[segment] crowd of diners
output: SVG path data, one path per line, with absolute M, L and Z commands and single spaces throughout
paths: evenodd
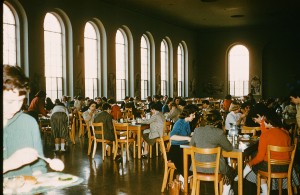
M 66 151 L 65 145 L 68 140 L 68 126 L 70 122 L 70 117 L 78 117 L 78 112 L 82 113 L 83 118 L 89 130 L 93 122 L 103 122 L 105 138 L 114 141 L 113 123 L 118 122 L 124 116 L 123 111 L 127 108 L 132 108 L 133 118 L 140 117 L 145 124 L 149 124 L 149 129 L 143 130 L 143 158 L 148 158 L 148 145 L 153 145 L 156 138 L 164 136 L 163 127 L 165 121 L 172 121 L 173 125 L 170 133 L 171 147 L 167 155 L 169 161 L 174 162 L 179 179 L 183 182 L 183 152 L 179 145 L 188 144 L 203 148 L 221 147 L 224 151 L 231 151 L 233 148 L 226 135 L 231 123 L 240 126 L 261 126 L 260 139 L 257 154 L 245 165 L 244 178 L 251 172 L 256 174 L 258 170 L 267 170 L 267 145 L 288 146 L 292 145 L 292 137 L 288 131 L 289 126 L 284 123 L 284 119 L 294 120 L 300 127 L 300 90 L 293 90 L 288 98 L 272 98 L 256 100 L 251 94 L 238 99 L 228 94 L 223 100 L 219 100 L 218 106 L 212 105 L 209 98 L 203 98 L 198 104 L 194 104 L 181 97 L 172 97 L 158 95 L 148 96 L 144 102 L 138 97 L 125 97 L 123 101 L 117 102 L 114 98 L 98 97 L 93 98 L 77 96 L 72 99 L 68 96 L 52 101 L 43 90 L 39 91 L 28 106 L 25 95 L 29 90 L 28 80 L 20 68 L 4 65 L 3 70 L 4 74 L 3 81 L 4 129 L 4 176 L 25 174 L 36 175 L 45 172 L 45 165 L 43 161 L 37 160 L 37 155 L 43 156 L 41 140 L 37 138 L 40 134 L 37 123 L 40 115 L 47 116 L 51 115 L 50 119 L 55 145 L 54 151 Z M 219 171 L 223 176 L 224 183 L 223 194 L 231 194 L 233 181 L 239 179 L 235 171 L 222 156 Z M 26 120 L 31 126 L 30 130 L 34 132 L 30 135 L 26 135 L 28 131 L 19 131 L 25 127 L 19 124 Z M 262 194 L 267 194 L 267 186 L 266 181 L 263 177 L 261 184 Z M 29 137 L 23 144 L 17 144 L 17 140 L 23 137 Z M 278 160 L 289 158 L 289 154 L 275 156 Z M 212 157 L 196 156 L 196 158 L 209 161 L 213 160 Z M 286 166 L 277 166 L 274 171 L 286 171 Z M 15 110 L 11 110 L 6 105 L 17 104 Z M 34 143 L 29 142 L 30 136 L 35 136 Z M 122 157 L 121 152 L 115 160 L 119 161 Z M 296 185 L 299 185 L 299 179 L 293 178 Z M 24 158 L 23 150 L 25 150 L 28 157 Z M 145 118 L 146 113 L 150 113 L 151 117 Z M 296 164 L 295 169 L 299 170 L 299 165 Z M 39 171 L 35 171 L 35 167 L 40 167 Z M 212 169 L 207 171 L 213 173 Z

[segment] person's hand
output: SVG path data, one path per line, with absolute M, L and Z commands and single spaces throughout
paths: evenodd
M 191 141 L 191 137 L 187 137 L 187 141 L 190 142 Z
M 9 158 L 4 161 L 4 172 L 11 170 L 16 169 L 22 166 L 30 163 L 38 159 L 38 153 L 35 149 L 31 148 L 27 147 L 29 148 L 23 148 L 18 150 L 12 154 Z
M 243 178 L 245 178 L 249 173 L 252 169 L 251 168 L 248 163 L 247 163 L 243 171 Z

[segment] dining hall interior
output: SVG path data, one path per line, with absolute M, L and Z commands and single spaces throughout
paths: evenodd
M 28 106 L 39 91 L 43 90 L 54 101 L 65 96 L 73 100 L 79 97 L 93 99 L 100 97 L 107 99 L 114 99 L 119 106 L 126 97 L 134 98 L 139 97 L 143 105 L 147 105 L 147 97 L 180 97 L 188 104 L 196 104 L 201 110 L 203 100 L 208 100 L 215 109 L 222 110 L 223 101 L 227 95 L 240 102 L 251 93 L 256 102 L 281 99 L 282 101 L 290 98 L 290 91 L 300 87 L 300 3 L 296 0 L 263 1 L 211 0 L 190 0 L 186 1 L 174 0 L 83 0 L 3 0 L 3 64 L 19 66 L 30 80 L 30 91 L 27 95 Z M 51 131 L 50 119 L 46 117 L 39 117 L 39 124 L 44 154 L 48 158 L 57 158 L 63 161 L 65 165 L 63 172 L 77 176 L 82 179 L 81 183 L 70 187 L 54 188 L 41 194 L 169 194 L 171 189 L 169 184 L 172 180 L 166 182 L 164 191 L 162 187 L 167 163 L 161 143 L 152 145 L 151 158 L 142 158 L 142 131 L 150 126 L 137 125 L 140 129 L 134 130 L 135 146 L 121 152 L 122 159 L 116 161 L 113 153 L 105 152 L 104 145 L 97 143 L 98 147 L 88 146 L 91 142 L 89 133 L 80 117 L 70 109 L 70 140 L 66 142 L 66 151 L 54 151 L 54 142 Z M 256 194 L 256 184 L 240 180 L 234 182 L 233 188 L 234 194 Z M 200 194 L 214 194 L 213 182 L 201 181 Z M 291 123 L 293 139 L 298 136 L 296 119 L 292 118 Z M 185 185 L 182 194 L 190 194 L 192 190 L 185 175 Z M 243 159 L 239 159 L 239 174 L 242 170 Z M 293 186 L 293 194 L 297 194 L 298 186 Z M 280 190 L 272 190 L 270 194 L 278 194 Z M 147 116 L 144 108 L 140 116 Z M 288 194 L 288 189 L 283 189 L 283 194 Z M 224 156 L 233 157 L 225 151 Z M 54 171 L 48 166 L 48 172 Z

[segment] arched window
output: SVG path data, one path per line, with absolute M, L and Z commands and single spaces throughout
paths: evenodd
M 51 13 L 47 13 L 44 20 L 44 34 L 45 66 L 46 88 L 47 97 L 48 96 L 53 100 L 62 98 L 63 84 L 63 62 L 64 58 L 63 51 L 63 37 L 64 35 L 62 30 L 61 19 L 55 14 Z
M 229 82 L 229 91 L 231 95 L 236 96 L 243 96 L 248 94 L 249 92 L 249 52 L 247 48 L 245 46 L 241 45 L 235 45 L 230 49 L 228 59 L 228 70 L 229 76 L 228 74 Z
M 160 51 L 161 63 L 161 95 L 167 95 L 168 85 L 168 76 L 169 66 L 168 68 L 169 63 L 169 59 L 168 48 L 166 40 L 163 40 L 161 43 Z
M 86 97 L 95 98 L 98 94 L 97 95 L 98 87 L 97 85 L 98 81 L 97 77 L 98 71 L 98 67 L 97 69 L 99 62 L 98 58 L 99 44 L 99 39 L 98 39 L 96 31 L 95 26 L 92 22 L 87 22 L 85 27 L 84 34 L 84 51 L 85 59 L 84 57 L 85 63 L 85 95 Z
M 125 98 L 126 92 L 126 78 L 128 62 L 127 53 L 128 55 L 128 42 L 127 37 L 125 33 L 122 29 L 118 29 L 116 35 L 116 82 L 116 99 L 119 101 Z
M 148 37 L 144 34 L 141 39 L 141 99 L 146 99 L 148 95 L 148 87 L 149 79 L 150 61 L 150 45 Z
M 4 2 L 3 4 L 3 64 L 6 64 L 15 66 L 17 61 L 17 49 L 16 22 L 15 18 L 14 13 Z
M 182 44 L 180 43 L 177 49 L 177 62 L 178 64 L 177 68 L 178 78 L 178 87 L 177 92 L 178 90 L 178 96 L 182 96 L 181 97 L 184 95 L 184 75 L 185 59 L 184 50 Z

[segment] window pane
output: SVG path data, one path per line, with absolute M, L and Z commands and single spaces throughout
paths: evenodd
M 161 58 L 161 94 L 163 95 L 167 95 L 167 88 L 168 72 L 168 55 L 167 44 L 164 39 L 161 43 L 161 52 L 160 50 Z
M 16 50 L 16 25 L 15 18 L 11 9 L 5 4 L 3 4 L 3 64 L 16 65 L 16 57 L 17 59 Z
M 147 37 L 145 36 L 147 35 L 143 35 L 141 39 L 141 99 L 146 99 L 146 98 L 148 95 L 148 85 L 145 85 L 145 83 L 148 83 L 148 72 L 150 59 L 149 50 L 149 42 Z
M 182 91 L 183 85 L 182 87 L 183 82 L 184 74 L 183 76 L 184 72 L 184 64 L 183 49 L 181 44 L 179 44 L 177 51 L 177 56 L 178 68 L 177 66 L 178 70 L 178 96 L 182 96 L 183 95 Z
M 60 99 L 62 95 L 62 91 L 63 63 L 63 55 L 62 51 L 63 43 L 63 36 L 60 23 L 57 17 L 51 13 L 47 13 L 45 17 L 44 24 L 44 34 L 45 66 L 46 88 L 46 92 L 49 97 L 53 100 L 58 98 Z
M 125 96 L 126 69 L 126 64 L 127 66 L 126 59 L 127 47 L 125 39 L 126 38 L 124 34 L 119 30 L 118 30 L 116 34 L 116 96 L 118 97 L 116 97 L 119 102 L 121 100 L 126 97 Z
M 229 90 L 231 95 L 238 96 L 243 96 L 248 94 L 249 92 L 249 54 L 248 50 L 245 46 L 241 45 L 237 45 L 233 47 L 232 47 L 229 52 L 229 72 Z
M 92 24 L 91 22 L 88 22 L 85 27 L 84 36 L 84 41 L 85 71 L 85 95 L 86 97 L 95 98 L 97 95 L 98 88 L 97 87 L 97 76 L 98 70 L 97 66 L 98 62 L 98 41 L 95 28 Z

